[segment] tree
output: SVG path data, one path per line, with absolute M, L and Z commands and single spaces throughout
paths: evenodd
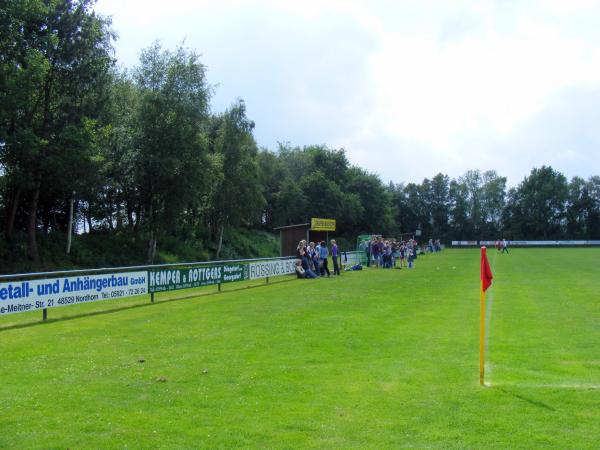
M 586 219 L 587 211 L 590 206 L 590 198 L 587 192 L 587 187 L 585 181 L 580 177 L 573 177 L 568 186 L 569 193 L 566 208 L 566 228 L 567 236 L 572 239 L 582 238 L 586 236 Z
M 510 206 L 513 213 L 511 219 L 514 223 L 514 228 L 522 238 L 538 238 L 546 239 L 563 237 L 566 219 L 566 204 L 569 192 L 567 181 L 564 175 L 556 171 L 551 167 L 543 166 L 539 168 L 534 168 L 529 175 L 519 185 L 516 190 L 511 192 Z
M 454 209 L 454 222 L 456 227 L 460 222 L 464 237 L 488 239 L 498 233 L 501 225 L 502 212 L 505 205 L 505 198 L 506 178 L 498 176 L 495 171 L 487 171 L 483 173 L 477 170 L 469 170 L 451 186 Z
M 126 223 L 134 233 L 141 218 L 139 196 L 135 181 L 135 161 L 139 159 L 136 143 L 137 129 L 136 115 L 139 108 L 140 92 L 134 81 L 128 73 L 114 71 L 111 75 L 111 81 L 109 86 L 107 106 L 100 117 L 101 132 L 98 138 L 100 169 L 82 194 L 86 209 L 82 211 L 92 230 L 92 221 L 102 224 L 110 230 L 120 230 Z
M 274 211 L 274 224 L 281 226 L 298 224 L 306 221 L 307 219 L 309 201 L 300 184 L 290 178 L 284 178 L 281 184 L 281 187 L 276 197 L 276 201 Z
M 589 208 L 586 217 L 586 232 L 588 239 L 600 239 L 600 176 L 591 176 L 588 180 L 586 184 L 587 195 L 589 196 Z
M 469 217 L 469 194 L 467 185 L 457 180 L 452 180 L 449 187 L 450 208 L 449 223 L 454 238 L 461 240 L 467 238 L 472 239 L 474 231 L 474 226 Z
M 354 225 L 348 231 L 354 234 L 366 232 L 371 233 L 386 233 L 390 232 L 394 226 L 394 210 L 391 203 L 392 196 L 383 184 L 378 176 L 357 167 L 350 167 L 345 176 L 346 181 L 342 187 L 343 191 L 356 195 L 360 204 L 360 208 L 356 208 L 354 213 L 356 217 L 353 221 Z
M 287 174 L 280 160 L 275 153 L 263 149 L 257 155 L 257 161 L 260 184 L 262 189 L 262 195 L 265 201 L 261 217 L 261 224 L 266 230 L 270 230 L 276 226 L 276 213 L 279 196 L 282 186 Z
M 395 197 L 395 205 L 398 212 L 398 221 L 400 228 L 403 232 L 412 232 L 425 229 L 426 233 L 430 233 L 429 226 L 430 218 L 425 199 L 423 186 L 415 183 L 408 183 Z
M 264 204 L 264 200 L 260 184 L 257 160 L 257 147 L 252 132 L 255 123 L 246 117 L 246 108 L 243 100 L 239 100 L 223 114 L 214 118 L 211 125 L 210 140 L 211 153 L 221 162 L 220 169 L 221 175 L 213 186 L 208 217 L 214 231 L 217 235 L 218 243 L 215 258 L 219 258 L 222 245 L 224 228 L 228 225 L 238 226 L 242 223 L 256 223 Z
M 566 209 L 566 222 L 567 236 L 571 239 L 592 239 L 599 234 L 600 228 L 600 177 L 595 176 L 586 181 L 580 177 L 573 177 L 569 184 L 569 191 Z
M 483 180 L 479 170 L 468 170 L 463 176 L 459 178 L 459 182 L 463 184 L 466 189 L 468 205 L 468 216 L 475 234 L 477 237 L 482 227 L 482 221 L 483 217 L 482 208 L 482 188 Z
M 481 230 L 481 236 L 495 239 L 501 228 L 501 224 L 502 212 L 505 206 L 506 196 L 506 178 L 498 176 L 495 170 L 483 172 L 483 184 L 481 188 L 481 215 L 482 219 Z
M 200 62 L 197 54 L 180 46 L 175 52 L 163 51 L 160 44 L 156 43 L 141 52 L 140 63 L 133 75 L 139 94 L 135 120 L 136 133 L 133 143 L 137 149 L 133 163 L 135 169 L 134 178 L 140 198 L 141 208 L 140 214 L 145 221 L 145 226 L 149 236 L 148 240 L 147 261 L 153 262 L 159 237 L 164 230 L 172 228 L 189 203 L 199 202 L 208 184 L 211 165 L 206 155 L 207 143 L 203 130 L 208 114 L 209 89 L 205 77 L 205 68 Z
M 450 200 L 449 191 L 449 176 L 439 173 L 434 177 L 433 177 L 429 186 L 430 191 L 428 196 L 430 200 L 430 204 L 432 227 L 432 236 L 437 238 L 440 237 L 445 237 L 448 231 L 449 211 Z
M 11 207 L 7 219 L 6 235 L 10 238 L 17 214 L 26 199 L 29 204 L 26 212 L 29 254 L 35 264 L 39 264 L 36 234 L 40 201 L 46 201 L 46 210 L 54 208 L 59 198 L 80 187 L 79 169 L 93 170 L 95 125 L 94 120 L 102 106 L 102 90 L 112 63 L 110 21 L 92 12 L 92 0 L 59 0 L 48 2 L 37 0 L 14 0 L 5 3 L 0 18 L 1 83 L 0 138 L 2 145 L 0 160 L 6 169 L 8 180 L 7 189 Z

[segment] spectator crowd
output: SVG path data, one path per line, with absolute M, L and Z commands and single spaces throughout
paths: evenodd
M 311 242 L 307 244 L 307 240 L 301 240 L 298 245 L 297 250 L 296 272 L 299 277 L 304 278 L 314 278 L 326 276 L 330 278 L 331 274 L 328 265 L 329 250 L 325 241 L 317 242 L 319 243 Z M 339 249 L 335 240 L 331 240 L 331 254 L 333 265 L 333 269 L 334 275 L 340 275 Z
M 416 239 L 400 240 L 373 235 L 366 243 L 365 248 L 366 253 L 367 267 L 380 268 L 413 268 L 418 255 L 427 250 L 432 253 L 441 251 L 440 239 L 429 239 L 426 247 L 420 248 Z M 297 246 L 296 272 L 299 278 L 307 278 L 330 277 L 331 273 L 328 266 L 328 258 L 330 254 L 333 264 L 333 274 L 340 276 L 340 252 L 335 240 L 331 240 L 331 253 L 325 241 L 308 243 L 302 239 Z

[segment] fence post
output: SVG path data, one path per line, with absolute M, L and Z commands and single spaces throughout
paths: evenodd
M 46 321 L 47 319 L 47 308 L 44 308 L 43 311 L 43 321 Z

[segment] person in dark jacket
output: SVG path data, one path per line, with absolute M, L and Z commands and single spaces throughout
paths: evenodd
M 328 252 L 329 254 L 325 241 L 321 241 L 319 248 L 318 246 L 319 252 L 319 260 L 321 271 L 321 276 L 324 276 L 326 272 L 327 273 L 327 277 L 330 277 L 330 272 L 328 268 Z
M 340 275 L 340 271 L 338 262 L 339 254 L 338 247 L 336 241 L 337 240 L 331 240 L 331 251 L 332 259 L 333 263 L 334 275 Z

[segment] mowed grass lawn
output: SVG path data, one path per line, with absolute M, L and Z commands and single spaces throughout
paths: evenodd
M 600 249 L 511 249 L 509 256 L 488 251 L 495 278 L 489 293 L 488 388 L 478 385 L 479 253 L 474 250 L 453 250 L 418 258 L 414 270 L 366 270 L 331 279 L 301 280 L 87 316 L 80 314 L 117 306 L 94 304 L 50 310 L 50 316 L 77 314 L 75 318 L 16 328 L 11 323 L 36 320 L 41 313 L 5 317 L 0 320 L 0 448 L 30 449 L 131 448 L 467 448 L 600 448 Z

